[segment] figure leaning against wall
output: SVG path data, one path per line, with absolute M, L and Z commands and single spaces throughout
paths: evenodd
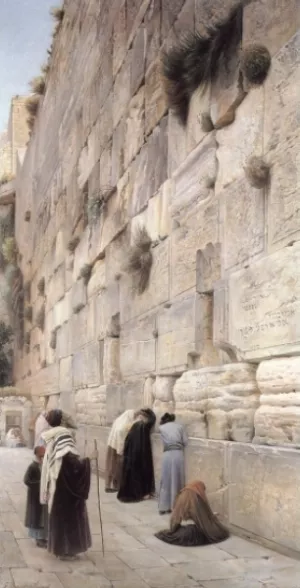
M 119 490 L 120 481 L 125 440 L 129 431 L 136 420 L 140 418 L 140 410 L 136 411 L 132 410 L 127 410 L 119 416 L 114 422 L 112 426 L 108 437 L 107 446 L 105 470 L 105 491 L 109 493 L 116 492 Z
M 165 413 L 161 418 L 159 429 L 160 434 L 163 444 L 163 452 L 161 476 L 158 506 L 160 514 L 171 513 L 176 497 L 185 485 L 185 467 L 184 450 L 188 442 L 188 438 L 183 426 L 175 421 L 175 414 Z
M 125 440 L 124 451 L 119 491 L 117 497 L 122 502 L 138 502 L 152 497 L 155 492 L 155 483 L 151 439 L 151 433 L 154 427 L 156 421 L 156 417 L 153 411 L 148 408 L 140 410 L 140 416 L 137 421 L 133 424 Z

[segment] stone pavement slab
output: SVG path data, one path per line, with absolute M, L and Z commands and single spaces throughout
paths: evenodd
M 132 505 L 119 503 L 114 495 L 105 495 L 101 481 L 101 491 L 105 552 L 105 558 L 102 554 L 101 530 L 98 514 L 96 484 L 94 478 L 88 504 L 93 540 L 92 550 L 75 562 L 63 562 L 36 548 L 28 537 L 23 525 L 26 496 L 26 489 L 23 484 L 23 475 L 31 459 L 31 451 L 24 449 L 12 449 L 0 448 L 0 474 L 1 478 L 0 501 L 0 588 L 172 588 L 300 588 L 300 562 L 276 553 L 255 543 L 233 536 L 219 545 L 194 548 L 181 548 L 162 543 L 153 536 L 156 531 L 168 525 L 168 517 L 158 516 L 156 501 L 150 501 Z

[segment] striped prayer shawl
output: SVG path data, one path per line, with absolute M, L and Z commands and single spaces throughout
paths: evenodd
M 69 453 L 78 456 L 80 455 L 76 448 L 74 439 L 69 430 L 63 427 L 55 427 L 43 433 L 42 437 L 46 444 L 46 452 L 44 457 L 41 477 L 40 494 L 40 502 L 43 504 L 48 504 L 48 509 L 50 514 L 52 508 L 56 487 L 56 483 L 61 469 L 63 457 Z

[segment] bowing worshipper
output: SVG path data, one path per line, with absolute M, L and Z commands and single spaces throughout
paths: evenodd
M 133 424 L 140 414 L 141 411 L 127 410 L 116 419 L 113 424 L 110 431 L 107 443 L 107 447 L 105 471 L 105 492 L 117 492 L 119 488 L 122 468 L 122 463 L 125 440 L 127 435 Z
M 42 505 L 40 502 L 40 491 L 41 469 L 45 450 L 45 446 L 37 446 L 34 450 L 34 459 L 27 469 L 24 478 L 24 483 L 27 487 L 27 496 L 25 520 L 25 526 L 28 530 L 29 537 L 35 540 L 37 547 L 43 548 L 47 548 L 48 530 L 48 518 L 47 507 Z
M 180 546 L 198 546 L 212 544 L 221 542 L 229 537 L 229 533 L 225 526 L 221 523 L 211 509 L 206 495 L 206 491 L 204 483 L 200 481 L 195 481 L 185 486 L 176 499 L 170 521 L 170 529 L 164 530 L 154 534 L 157 538 L 167 543 Z M 193 523 L 181 524 L 185 521 L 189 521 L 193 521 Z
M 160 514 L 171 513 L 176 497 L 185 485 L 185 470 L 184 449 L 188 442 L 188 438 L 182 425 L 175 422 L 175 414 L 165 413 L 162 417 L 160 423 L 159 430 L 163 445 L 163 454 L 158 506 Z
M 140 414 L 141 418 L 133 424 L 125 440 L 122 468 L 120 482 L 120 486 L 117 497 L 122 502 L 138 502 L 152 497 L 155 491 L 155 483 L 151 439 L 151 433 L 156 421 L 155 413 L 150 409 L 141 409 Z
M 52 428 L 42 434 L 42 438 L 46 445 L 46 451 L 43 463 L 41 481 L 40 499 L 42 504 L 47 504 L 49 514 L 48 551 L 61 559 L 73 560 L 77 558 L 78 554 L 86 552 L 91 546 L 91 536 L 86 505 L 89 494 L 91 478 L 91 466 L 89 458 L 81 459 L 75 444 L 74 425 L 72 419 L 59 410 L 52 410 L 47 415 L 47 420 Z

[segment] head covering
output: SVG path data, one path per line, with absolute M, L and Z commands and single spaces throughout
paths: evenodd
M 160 424 L 162 425 L 170 422 L 174 422 L 176 417 L 175 418 L 175 414 L 171 414 L 167 412 L 161 417 Z
M 147 421 L 146 423 L 151 429 L 155 424 L 156 420 L 156 416 L 154 412 L 151 409 L 147 408 L 142 408 L 140 412 L 141 416 Z
M 195 480 L 185 486 L 185 488 L 181 491 L 186 490 L 191 490 L 194 492 L 204 500 L 206 500 L 206 487 L 204 483 L 203 482 L 199 480 Z
M 63 426 L 61 427 L 76 429 L 76 426 L 71 416 L 63 412 L 62 410 L 58 409 L 54 409 L 50 411 L 47 414 L 46 418 L 51 428 L 52 427 L 56 427 Z
M 50 410 L 47 414 L 46 419 L 51 427 L 56 427 L 61 426 L 62 418 L 62 411 L 59 409 L 52 409 L 54 410 Z

